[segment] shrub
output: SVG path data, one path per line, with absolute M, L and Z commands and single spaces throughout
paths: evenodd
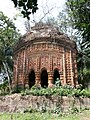
M 50 95 L 48 96 L 52 95 L 67 96 L 80 97 L 78 96 L 86 97 L 90 97 L 90 89 L 86 89 L 76 88 L 71 87 L 73 86 L 66 85 L 64 86 L 55 86 L 51 88 L 43 88 L 38 86 L 34 86 L 30 89 L 24 89 L 18 86 L 18 90 L 17 87 L 13 89 L 13 92 L 11 93 L 21 93 L 21 95 L 30 95 L 41 96 L 45 95 L 46 96 Z

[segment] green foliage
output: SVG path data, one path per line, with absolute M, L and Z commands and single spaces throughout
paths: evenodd
M 82 96 L 89 97 L 90 99 L 90 90 L 83 89 L 80 93 Z
M 13 22 L 8 17 L 3 14 L 4 13 L 0 11 L 0 72 L 4 71 L 4 73 L 6 73 L 8 77 L 9 87 L 11 90 L 10 86 L 12 74 L 13 66 L 13 61 L 12 57 L 13 53 L 13 47 L 14 45 L 17 41 L 20 36 L 20 35 L 16 29 L 16 28 Z
M 6 81 L 2 84 L 0 84 L 0 95 L 3 96 L 1 95 L 5 95 L 9 94 L 9 88 L 8 81 Z
M 78 97 L 82 96 L 80 97 L 89 97 L 90 99 L 90 89 L 84 89 L 78 88 L 74 88 L 68 85 L 66 85 L 64 86 L 57 87 L 47 88 L 47 89 L 35 86 L 30 89 L 25 89 L 21 87 L 18 86 L 18 87 L 13 88 L 12 93 L 12 94 L 17 93 L 21 93 L 22 96 L 29 95 L 40 96 L 44 96 L 49 97 L 53 95 L 56 96 L 67 96 Z M 3 85 L 0 85 L 0 90 L 2 89 L 2 91 L 1 96 L 2 94 L 4 89 L 3 88 L 4 87 L 1 87 Z M 8 95 L 8 92 L 7 93 Z
M 69 17 L 73 26 L 73 28 L 78 30 L 77 42 L 78 52 L 77 64 L 78 66 L 78 77 L 79 83 L 83 85 L 83 87 L 86 87 L 86 81 L 90 81 L 89 80 L 88 76 L 89 78 L 90 74 L 87 74 L 87 76 L 84 70 L 85 68 L 87 72 L 88 69 L 90 69 L 90 31 L 89 33 L 90 27 L 90 1 L 88 0 L 67 0 L 66 5 L 67 8 L 66 9 Z M 87 78 L 88 80 L 86 80 Z
M 4 63 L 8 61 L 9 68 L 11 71 L 13 67 L 12 63 L 13 64 L 12 58 L 13 52 L 13 46 L 20 36 L 20 35 L 16 29 L 16 28 L 13 22 L 8 17 L 3 14 L 4 13 L 0 11 L 0 62 L 1 66 L 0 67 L 3 66 L 3 62 L 4 62 Z M 5 67 L 1 67 L 3 68 Z
M 88 0 L 67 0 L 66 4 L 67 6 L 68 13 L 70 16 L 74 26 L 74 28 L 76 28 L 83 33 L 82 34 L 82 35 L 85 40 L 89 41 L 90 39 L 90 35 L 89 31 L 90 27 L 90 1 Z
M 90 83 L 90 69 L 84 69 L 83 71 L 84 75 L 84 79 L 83 77 L 84 80 L 84 83 L 88 83 L 86 84 Z
M 57 96 L 55 95 L 62 96 L 67 96 L 80 97 L 80 96 L 85 97 L 90 97 L 90 89 L 86 89 L 76 88 L 78 89 L 74 88 L 73 88 L 68 85 L 69 86 L 62 86 L 58 87 L 46 88 L 48 89 L 37 87 L 35 86 L 30 89 L 24 89 L 26 90 L 20 89 L 18 90 L 19 94 L 20 92 L 22 96 L 27 95 L 41 96 L 45 96 L 48 97 L 52 95 L 53 95 Z M 15 94 L 15 89 L 14 92 Z
M 30 19 L 29 15 L 32 13 L 34 14 L 38 8 L 37 5 L 38 7 L 37 0 L 12 0 L 15 6 L 15 7 L 19 7 L 21 9 L 21 13 L 24 14 L 22 15 L 28 19 Z

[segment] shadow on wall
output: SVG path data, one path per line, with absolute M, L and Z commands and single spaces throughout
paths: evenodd
M 48 74 L 46 69 L 45 69 L 41 71 L 41 87 L 45 87 L 44 88 L 48 87 Z
M 31 88 L 35 83 L 35 74 L 34 70 L 31 70 L 29 74 L 29 88 Z

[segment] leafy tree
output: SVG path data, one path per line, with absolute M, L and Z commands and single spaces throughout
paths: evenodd
M 21 13 L 24 14 L 22 15 L 28 19 L 30 19 L 29 15 L 32 13 L 34 14 L 38 8 L 37 5 L 38 7 L 37 0 L 12 0 L 10 1 L 14 1 L 13 2 L 15 6 L 15 7 L 19 7 L 21 9 Z
M 87 76 L 90 76 L 90 71 L 89 73 L 90 69 L 90 30 L 89 32 L 90 28 L 90 1 L 88 0 L 67 0 L 66 4 L 67 8 L 68 14 L 71 19 L 72 24 L 74 29 L 78 29 L 78 38 L 81 38 L 79 39 L 78 40 L 78 61 L 77 59 L 78 65 L 78 71 L 79 79 L 79 83 L 82 83 L 84 86 L 86 82 L 90 82 L 88 78 L 90 78 Z M 82 37 L 79 37 L 80 36 Z
M 90 82 L 89 78 L 90 76 L 90 48 L 88 48 L 88 44 L 87 46 L 86 42 L 81 41 L 80 43 L 79 41 L 78 55 L 77 63 L 78 67 L 78 77 L 79 83 L 83 84 L 83 86 L 87 86 L 85 84 L 89 82 Z
M 77 30 L 81 31 L 82 36 L 85 41 L 89 41 L 90 39 L 90 31 L 89 33 L 90 27 L 90 0 L 67 0 L 66 4 L 68 13 L 70 17 L 73 24 L 74 28 L 79 29 Z
M 16 30 L 16 28 L 13 22 L 8 17 L 3 14 L 4 13 L 0 11 L 0 70 L 1 70 L 0 72 L 4 71 L 7 75 L 9 85 L 9 89 L 11 89 L 10 82 L 11 84 L 11 77 L 13 66 L 13 61 L 12 57 L 13 53 L 13 46 L 18 39 L 20 35 Z

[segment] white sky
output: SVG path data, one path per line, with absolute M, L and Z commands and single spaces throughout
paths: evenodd
M 64 7 L 65 0 L 38 0 L 38 4 L 39 10 L 37 10 L 37 11 L 34 16 L 35 17 L 31 16 L 31 21 L 35 20 L 37 22 L 42 18 L 44 14 L 43 15 L 43 11 L 45 13 L 52 8 L 53 8 L 51 12 L 50 10 L 50 14 L 48 14 L 48 18 L 49 16 L 53 17 L 56 17 L 58 14 Z M 7 16 L 12 19 L 13 19 L 14 16 L 18 13 L 19 13 L 18 10 L 17 11 L 15 7 L 14 9 L 14 5 L 12 1 L 10 0 L 1 0 L 0 3 L 0 11 L 1 11 Z M 21 31 L 22 34 L 26 33 L 25 32 L 24 21 L 27 20 L 21 17 L 18 17 L 15 23 L 17 28 Z

